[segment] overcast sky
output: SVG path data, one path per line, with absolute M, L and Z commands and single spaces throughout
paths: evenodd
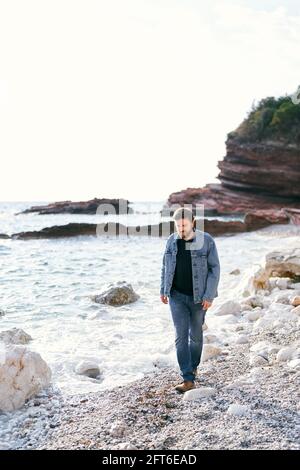
M 165 200 L 171 192 L 216 182 L 218 173 L 217 162 L 224 157 L 226 134 L 236 128 L 250 110 L 252 103 L 264 97 L 292 94 L 300 83 L 300 1 L 289 1 L 111 0 L 36 0 L 0 0 L 0 145 L 1 169 L 0 200 L 49 201 L 69 199 L 82 200 L 98 197 L 120 197 L 132 200 Z

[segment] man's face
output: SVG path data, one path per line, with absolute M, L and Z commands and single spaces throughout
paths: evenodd
M 176 219 L 175 223 L 177 231 L 180 237 L 183 239 L 189 238 L 193 230 L 193 222 L 186 218 L 181 219 L 177 220 Z

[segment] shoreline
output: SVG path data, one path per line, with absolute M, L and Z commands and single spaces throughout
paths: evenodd
M 281 347 L 288 346 L 299 339 L 298 329 L 292 327 L 283 332 L 262 331 L 249 335 L 249 343 L 222 346 L 222 354 L 201 364 L 196 382 L 196 388 L 208 387 L 215 389 L 215 395 L 192 401 L 183 400 L 184 395 L 175 391 L 173 387 L 181 381 L 178 368 L 168 366 L 155 370 L 140 380 L 108 390 L 64 397 L 60 397 L 60 404 L 56 394 L 42 398 L 35 397 L 26 406 L 31 407 L 44 401 L 47 411 L 43 425 L 39 420 L 34 418 L 21 424 L 18 434 L 22 435 L 26 429 L 28 440 L 26 444 L 16 448 L 53 449 L 136 449 L 140 450 L 149 449 L 299 449 L 299 420 L 297 395 L 299 388 L 299 368 L 294 369 L 275 360 L 276 353 L 270 355 L 268 366 L 254 366 L 249 363 L 249 348 L 259 342 L 272 340 L 272 344 Z M 240 405 L 248 407 L 248 412 L 244 415 L 235 415 L 228 412 L 229 405 Z M 245 335 L 249 329 L 245 328 Z

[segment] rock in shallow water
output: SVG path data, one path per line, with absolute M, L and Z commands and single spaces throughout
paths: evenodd
M 114 284 L 109 284 L 107 289 L 101 294 L 92 296 L 92 298 L 96 303 L 107 304 L 114 306 L 127 305 L 125 304 L 133 303 L 141 297 L 136 293 L 135 293 L 131 285 L 124 281 L 120 281 Z
M 98 378 L 100 374 L 100 370 L 97 364 L 93 362 L 89 361 L 82 361 L 76 366 L 75 371 L 78 375 L 83 375 L 92 378 Z

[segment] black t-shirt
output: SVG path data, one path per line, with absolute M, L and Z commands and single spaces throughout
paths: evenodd
M 191 244 L 193 240 L 186 240 L 179 238 L 177 240 L 177 246 L 176 267 L 173 279 L 172 287 L 182 293 L 186 295 L 193 295 L 192 265 L 191 264 L 191 249 L 186 248 L 186 244 Z

